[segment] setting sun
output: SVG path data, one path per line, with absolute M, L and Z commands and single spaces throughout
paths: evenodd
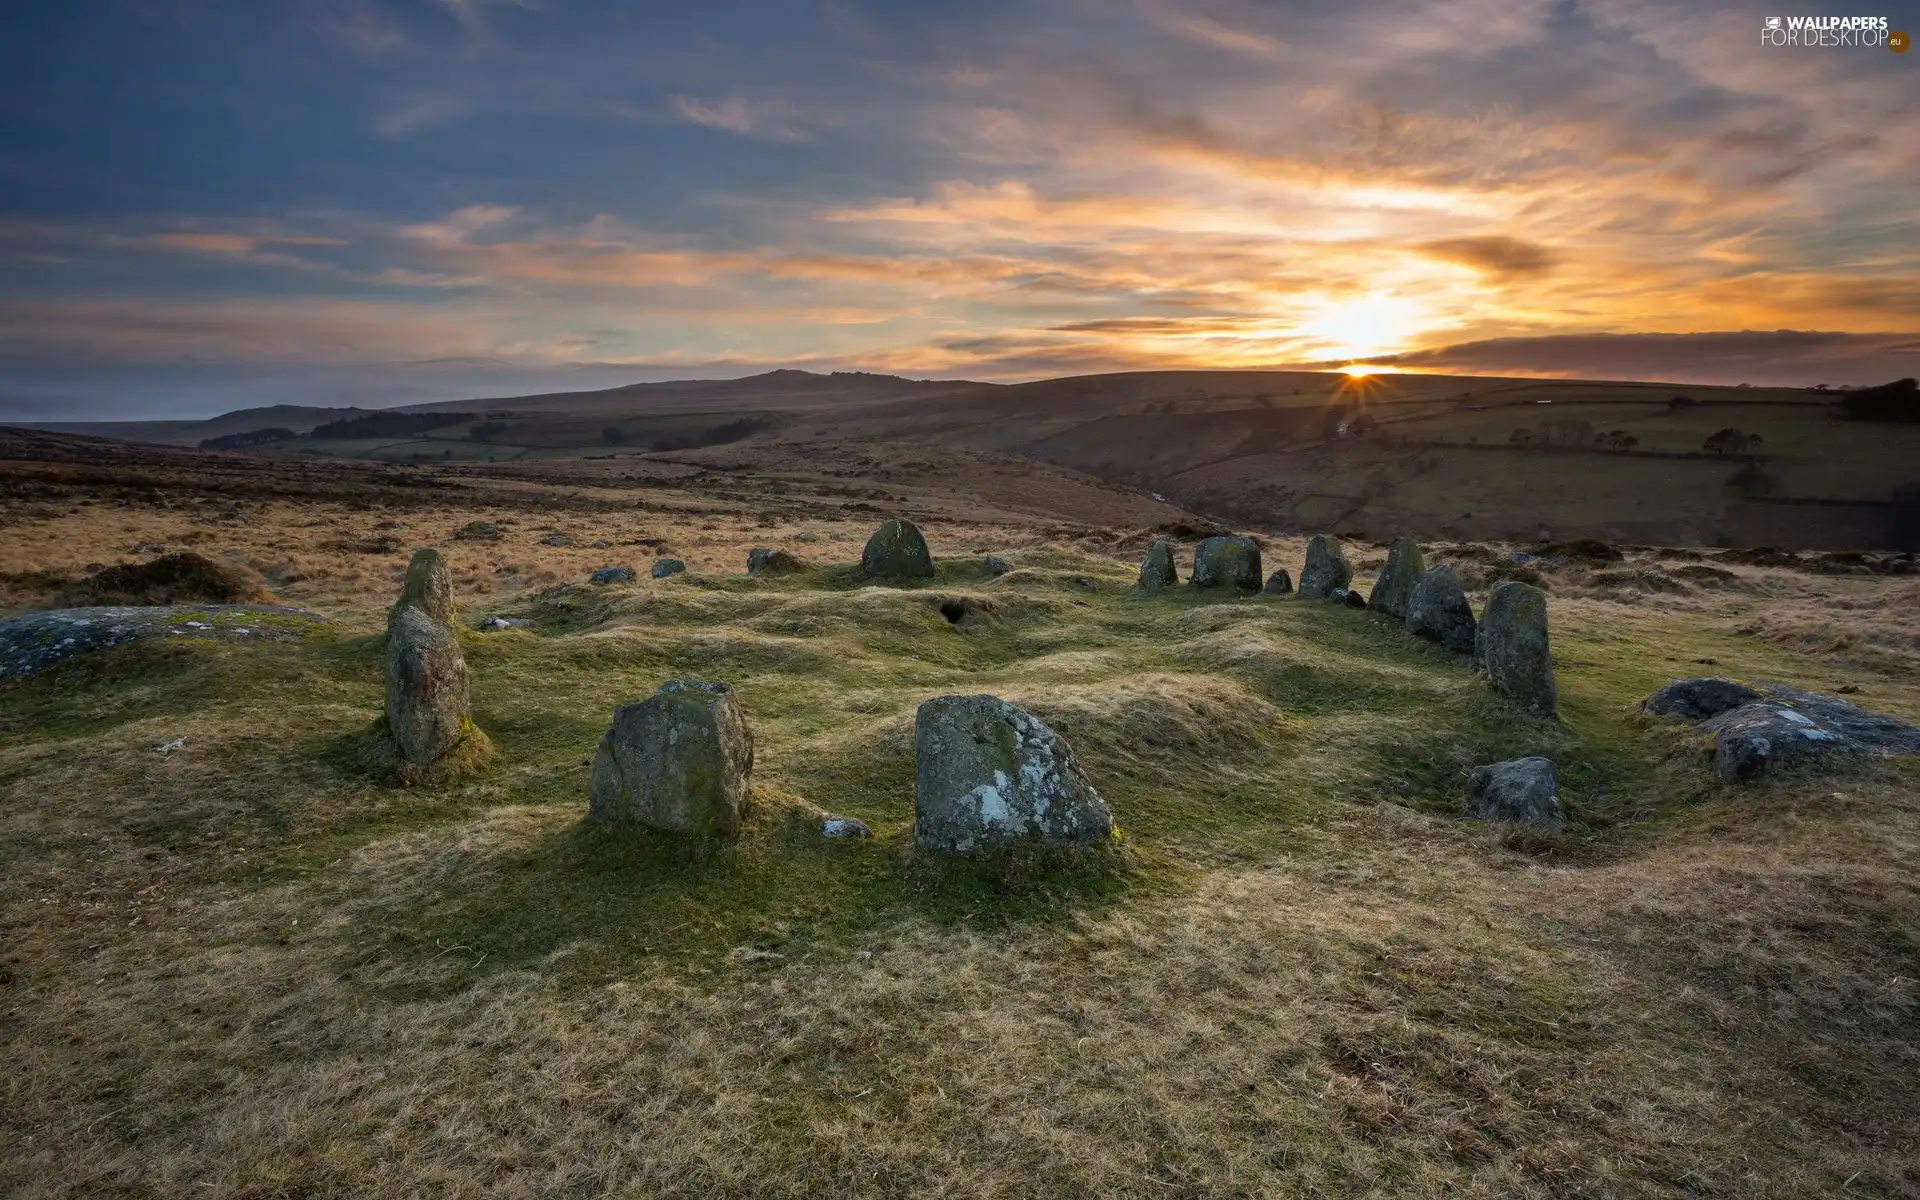
M 1408 298 L 1382 293 L 1374 293 L 1349 299 L 1330 300 L 1314 309 L 1297 327 L 1297 333 L 1322 349 L 1326 357 L 1361 357 L 1400 350 L 1407 340 L 1431 322 L 1432 314 L 1424 304 Z
M 1343 373 L 1351 378 L 1358 379 L 1369 377 L 1379 369 L 1366 365 L 1350 365 L 1342 368 Z

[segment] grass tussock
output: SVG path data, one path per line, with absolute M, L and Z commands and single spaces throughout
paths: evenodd
M 61 606 L 271 603 L 276 599 L 257 575 L 234 563 L 216 561 L 196 552 L 182 551 L 145 562 L 105 567 L 63 589 L 56 599 Z

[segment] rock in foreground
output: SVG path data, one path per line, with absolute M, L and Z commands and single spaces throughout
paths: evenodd
M 1471 655 L 1475 649 L 1476 623 L 1466 596 L 1452 568 L 1443 564 L 1429 569 L 1422 574 L 1409 599 L 1406 616 L 1407 629 L 1416 635 L 1438 643 L 1459 654 Z
M 1524 583 L 1504 581 L 1494 586 L 1481 622 L 1475 649 L 1493 687 L 1516 703 L 1541 715 L 1552 715 L 1556 709 L 1556 690 L 1550 653 L 1546 597 L 1540 589 Z
M 1405 618 L 1415 589 L 1425 570 L 1424 558 L 1417 544 L 1408 538 L 1392 542 L 1386 565 L 1368 598 L 1371 609 L 1398 618 Z
M 408 606 L 418 608 L 430 618 L 444 625 L 452 625 L 455 612 L 451 589 L 450 572 L 439 550 L 429 548 L 416 551 L 411 558 L 402 586 L 401 594 L 390 611 L 389 621 Z
M 1558 831 L 1564 823 L 1564 814 L 1557 792 L 1557 779 L 1554 763 L 1545 757 L 1530 757 L 1475 767 L 1468 784 L 1468 814 L 1474 818 L 1491 822 L 1524 825 L 1546 831 Z
M 1230 587 L 1250 591 L 1258 591 L 1264 583 L 1260 549 L 1253 539 L 1245 537 L 1209 537 L 1201 541 L 1196 549 L 1191 585 L 1196 588 Z
M 474 732 L 470 708 L 468 671 L 454 631 L 418 607 L 399 607 L 389 620 L 386 662 L 386 717 L 389 732 L 399 752 L 403 775 L 417 775 L 431 768 Z
M 932 578 L 935 572 L 929 549 L 921 531 L 913 522 L 896 518 L 883 523 L 870 537 L 864 547 L 861 562 L 862 569 L 869 575 L 886 578 Z
M 737 837 L 747 811 L 749 778 L 753 763 L 753 738 L 728 684 L 670 680 L 648 700 L 618 707 L 593 761 L 589 819 L 598 822 L 628 821 L 658 829 L 717 837 Z
M 915 737 L 916 775 L 916 842 L 938 853 L 969 855 L 1018 841 L 1058 844 L 1102 842 L 1112 834 L 1111 810 L 1080 769 L 1068 743 L 1035 716 L 991 695 L 950 695 L 926 701 L 918 708 Z
M 1153 590 L 1176 586 L 1178 579 L 1172 544 L 1162 538 L 1152 543 L 1141 563 L 1139 577 L 1139 584 L 1142 589 Z
M 1337 538 L 1320 534 L 1309 541 L 1305 562 L 1299 584 L 1300 598 L 1322 600 L 1331 598 L 1335 589 L 1346 589 L 1350 584 L 1354 573 Z

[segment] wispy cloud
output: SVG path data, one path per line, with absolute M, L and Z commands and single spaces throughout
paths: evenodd
M 684 121 L 741 135 L 777 141 L 794 142 L 806 140 L 808 135 L 792 123 L 792 115 L 786 105 L 770 101 L 754 101 L 740 95 L 731 95 L 709 102 L 686 94 L 675 94 L 668 97 L 668 106 L 673 115 Z

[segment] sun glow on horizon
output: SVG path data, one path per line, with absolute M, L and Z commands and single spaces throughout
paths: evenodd
M 1373 355 L 1394 353 L 1404 348 L 1406 341 L 1433 322 L 1433 315 L 1426 305 L 1406 297 L 1378 292 L 1347 299 L 1329 300 L 1313 310 L 1313 315 L 1299 323 L 1296 333 L 1317 343 L 1326 358 L 1363 359 Z

